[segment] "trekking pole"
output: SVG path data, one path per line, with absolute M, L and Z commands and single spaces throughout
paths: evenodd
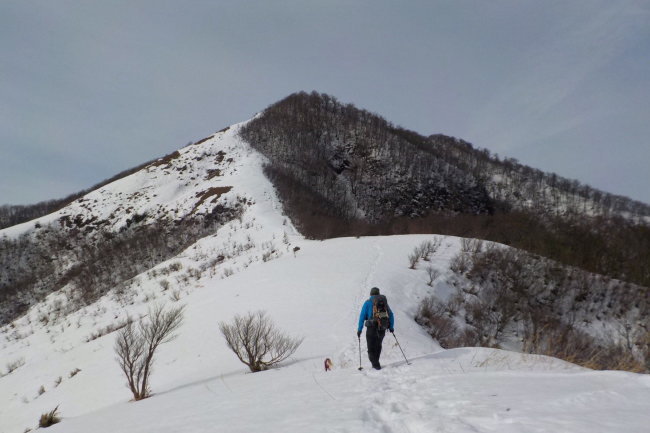
M 394 333 L 393 331 L 392 334 L 394 337 L 400 350 L 402 353 L 406 361 L 407 365 L 410 365 L 410 363 L 405 355 L 397 338 Z
M 360 336 L 358 336 L 359 346 L 359 366 L 358 370 L 362 370 L 364 368 L 361 365 L 361 351 L 360 340 Z

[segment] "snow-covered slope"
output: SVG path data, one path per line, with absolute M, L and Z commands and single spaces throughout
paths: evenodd
M 88 194 L 53 214 L 0 231 L 0 263 L 8 267 L 8 272 L 0 273 L 0 289 L 21 287 L 13 302 L 31 305 L 45 294 L 57 291 L 61 295 L 57 301 L 64 312 L 74 309 L 82 302 L 80 293 L 90 290 L 90 296 L 84 302 L 92 301 L 119 282 L 128 288 L 128 280 L 157 263 L 166 261 L 143 279 L 174 280 L 193 278 L 206 272 L 223 275 L 238 271 L 256 261 L 268 260 L 285 252 L 280 247 L 287 236 L 296 234 L 291 224 L 282 214 L 273 187 L 261 172 L 264 158 L 239 138 L 237 132 L 241 125 L 235 125 L 157 161 L 137 172 L 107 185 Z M 124 254 L 131 251 L 128 271 L 115 272 L 114 266 L 120 262 L 119 246 Z M 76 276 L 92 264 L 97 275 L 81 279 Z M 151 236 L 152 245 L 147 245 L 147 238 L 133 241 L 143 230 Z M 219 237 L 217 242 L 201 242 L 200 237 Z M 140 293 L 146 288 L 133 281 L 132 287 Z M 182 249 L 198 240 L 191 249 L 175 257 Z M 3 318 L 4 303 L 0 303 L 0 324 Z
M 52 432 L 158 432 L 162 433 L 226 431 L 234 433 L 265 432 L 301 433 L 306 432 L 404 432 L 419 433 L 442 432 L 498 432 L 510 433 L 533 432 L 647 432 L 648 415 L 644 412 L 649 390 L 637 376 L 619 373 L 579 373 L 561 368 L 536 357 L 530 359 L 483 349 L 458 349 L 415 359 L 410 367 L 397 363 L 380 372 L 358 372 L 352 369 L 324 373 L 304 364 L 255 376 L 237 374 L 218 376 L 167 392 L 136 405 L 124 402 L 89 415 L 69 420 L 52 428 Z
M 646 405 L 650 398 L 650 379 L 644 375 L 588 371 L 555 359 L 488 349 L 443 350 L 412 320 L 420 300 L 432 292 L 444 296 L 453 290 L 447 284 L 450 260 L 461 250 L 460 238 L 438 236 L 440 246 L 429 263 L 442 272 L 431 288 L 424 269 L 409 270 L 408 256 L 415 246 L 434 237 L 421 235 L 306 241 L 283 215 L 272 187 L 262 174 L 263 158 L 237 138 L 237 125 L 122 180 L 94 192 L 56 214 L 0 232 L 8 237 L 32 233 L 52 222 L 79 221 L 83 227 L 106 224 L 118 231 L 137 213 L 144 224 L 148 219 L 180 217 L 195 212 L 211 212 L 214 206 L 239 201 L 246 203 L 242 214 L 176 256 L 133 278 L 127 289 L 112 290 L 97 301 L 80 309 L 66 309 L 71 295 L 65 287 L 34 306 L 22 317 L 0 330 L 0 433 L 19 433 L 36 426 L 40 415 L 58 406 L 64 421 L 50 428 L 54 432 L 312 432 L 407 432 L 524 432 L 646 432 L 650 421 Z M 152 304 L 186 305 L 185 320 L 177 339 L 159 348 L 152 377 L 153 397 L 134 403 L 113 355 L 114 328 L 128 318 L 143 317 Z M 280 369 L 253 374 L 228 350 L 217 323 L 254 310 L 264 310 L 287 334 L 305 337 L 301 347 Z M 361 343 L 363 371 L 358 371 L 360 347 L 355 333 L 359 310 L 372 286 L 379 286 L 396 314 L 396 336 L 412 364 L 407 366 L 394 337 L 387 335 L 382 355 L 383 371 L 369 371 L 364 338 Z M 322 372 L 326 356 L 334 361 L 334 372 Z
M 249 194 L 249 198 L 272 198 L 268 183 L 264 178 L 260 169 L 263 158 L 237 137 L 241 124 L 237 124 L 156 161 L 137 172 L 111 183 L 88 194 L 60 210 L 47 216 L 0 231 L 1 236 L 15 236 L 37 230 L 55 221 L 61 225 L 79 228 L 89 232 L 98 227 L 109 227 L 118 232 L 134 215 L 139 215 L 138 222 L 143 224 L 162 219 L 178 219 L 193 213 L 203 213 L 211 211 L 216 203 L 225 204 L 239 195 Z M 276 205 L 276 201 L 271 201 L 270 205 Z
M 644 432 L 650 420 L 646 405 L 650 394 L 650 378 L 643 375 L 609 372 L 591 372 L 551 358 L 486 349 L 460 349 L 443 351 L 411 320 L 418 300 L 430 291 L 445 292 L 444 274 L 429 290 L 424 272 L 408 270 L 407 253 L 428 236 L 400 236 L 322 241 L 295 240 L 301 250 L 249 268 L 228 278 L 201 278 L 180 302 L 187 306 L 186 319 L 177 340 L 161 347 L 152 380 L 153 398 L 133 404 L 113 356 L 113 333 L 85 343 L 92 322 L 112 321 L 128 312 L 133 315 L 143 312 L 148 303 L 140 301 L 121 307 L 106 297 L 89 311 L 74 313 L 66 323 L 53 327 L 34 324 L 34 334 L 19 340 L 3 341 L 3 359 L 23 356 L 26 364 L 0 380 L 2 432 L 13 433 L 35 425 L 40 414 L 59 406 L 64 419 L 52 432 L 175 432 L 226 431 L 235 432 L 270 431 L 284 432 L 327 431 L 453 431 Z M 306 337 L 301 347 L 282 369 L 250 374 L 227 348 L 217 328 L 218 322 L 257 308 L 267 310 L 278 326 L 290 334 Z M 408 366 L 391 335 L 386 337 L 382 362 L 389 367 L 381 371 L 358 371 L 359 353 L 355 331 L 359 307 L 373 285 L 382 288 L 396 313 L 396 334 L 412 365 Z M 445 238 L 431 262 L 445 273 L 450 259 L 460 247 L 458 238 Z M 325 356 L 334 359 L 334 373 L 322 372 Z M 362 364 L 369 368 L 362 339 Z M 72 378 L 67 375 L 77 367 L 82 370 Z M 46 392 L 38 396 L 39 386 L 43 385 Z M 61 384 L 54 388 L 56 378 L 62 377 Z

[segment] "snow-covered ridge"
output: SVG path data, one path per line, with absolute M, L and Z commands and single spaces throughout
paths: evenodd
M 259 156 L 237 137 L 237 132 L 242 124 L 237 124 L 195 144 L 187 146 L 165 157 L 161 158 L 137 172 L 102 187 L 73 202 L 64 208 L 50 215 L 0 231 L 0 236 L 16 236 L 56 221 L 62 226 L 90 231 L 97 227 L 109 228 L 118 231 L 136 216 L 137 222 L 142 224 L 161 219 L 180 219 L 190 214 L 211 212 L 217 202 L 223 204 L 234 199 L 238 190 L 247 188 L 236 184 L 246 178 L 244 171 L 248 168 L 256 169 L 260 166 L 251 161 Z

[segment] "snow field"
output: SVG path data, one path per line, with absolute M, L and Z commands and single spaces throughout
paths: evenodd
M 112 292 L 94 304 L 54 321 L 41 320 L 62 293 L 54 294 L 0 334 L 0 370 L 10 361 L 23 358 L 26 364 L 0 379 L 0 433 L 20 433 L 35 426 L 40 415 L 58 406 L 64 420 L 47 431 L 68 433 L 203 432 L 424 432 L 648 432 L 650 383 L 648 376 L 610 372 L 593 372 L 550 358 L 489 349 L 466 348 L 444 351 L 412 320 L 421 299 L 433 293 L 445 298 L 452 290 L 445 281 L 450 274 L 449 262 L 460 249 L 459 238 L 439 237 L 441 245 L 429 262 L 420 262 L 417 270 L 409 270 L 408 256 L 416 246 L 434 236 L 426 235 L 333 239 L 321 242 L 304 240 L 281 213 L 281 207 L 261 169 L 264 159 L 236 138 L 236 126 L 203 143 L 182 149 L 179 161 L 184 164 L 220 149 L 234 159 L 224 167 L 224 175 L 207 183 L 186 172 L 167 177 L 164 167 L 130 176 L 97 192 L 106 206 L 119 207 L 123 196 L 146 191 L 133 197 L 133 212 L 139 213 L 165 206 L 182 214 L 193 210 L 197 193 L 214 183 L 234 188 L 219 200 L 233 200 L 238 194 L 250 200 L 244 215 L 155 269 L 159 271 L 178 261 L 182 270 L 159 278 L 141 274 L 134 282 L 132 297 L 120 299 Z M 170 305 L 185 305 L 185 319 L 174 341 L 159 347 L 151 380 L 152 398 L 133 403 L 113 354 L 114 332 L 86 342 L 89 334 L 127 317 L 143 317 L 152 304 L 165 301 Z M 257 309 L 265 310 L 279 328 L 292 336 L 305 337 L 301 347 L 280 369 L 253 374 L 229 351 L 218 329 L 218 323 Z M 359 311 L 372 286 L 381 288 L 396 316 L 396 334 L 412 365 L 408 366 L 390 333 L 384 340 L 381 371 L 370 370 L 363 336 L 361 342 L 363 371 L 358 371 L 359 349 L 356 331 Z M 429 264 L 442 272 L 430 288 L 424 268 Z M 181 276 L 188 268 L 206 268 L 197 279 L 183 280 Z M 322 363 L 327 356 L 334 361 L 334 371 L 325 374 Z M 220 253 L 227 256 L 223 263 L 209 265 Z M 161 289 L 159 279 L 169 279 L 170 290 Z M 34 224 L 9 229 L 12 236 Z M 270 261 L 262 262 L 262 254 L 273 250 Z M 177 290 L 180 298 L 176 303 L 169 298 Z M 71 378 L 71 371 L 82 370 Z
M 177 340 L 160 348 L 152 378 L 153 397 L 140 402 L 129 402 L 130 395 L 112 355 L 113 333 L 63 352 L 53 352 L 1 379 L 3 398 L 11 404 L 0 409 L 1 432 L 19 432 L 35 423 L 39 415 L 59 404 L 64 421 L 50 428 L 52 432 L 204 432 L 224 430 L 231 432 L 352 432 L 371 431 L 394 432 L 615 432 L 645 432 L 650 419 L 646 412 L 650 389 L 648 376 L 614 372 L 591 372 L 552 358 L 488 349 L 467 348 L 442 351 L 411 319 L 418 300 L 428 289 L 423 272 L 409 270 L 406 255 L 427 236 L 390 237 L 301 241 L 297 257 L 287 254 L 276 260 L 250 267 L 228 278 L 204 281 L 182 300 L 188 310 Z M 265 309 L 278 326 L 291 335 L 306 337 L 294 356 L 280 369 L 251 375 L 226 347 L 217 327 L 218 322 L 255 309 Z M 359 308 L 373 285 L 382 288 L 396 314 L 396 334 L 412 365 L 407 366 L 392 336 L 387 334 L 382 355 L 383 371 L 370 370 L 362 337 L 363 371 L 358 372 L 358 346 L 355 334 Z M 6 389 L 35 391 L 42 382 L 77 366 L 82 372 L 27 404 L 6 393 Z M 445 238 L 439 252 L 432 257 L 431 265 L 443 268 L 457 246 L 455 238 Z M 323 372 L 324 357 L 333 358 L 335 371 Z
M 327 373 L 318 369 L 321 360 L 304 360 L 280 369 L 256 374 L 231 374 L 215 376 L 196 383 L 168 390 L 138 403 L 123 403 L 53 426 L 51 432 L 158 432 L 162 433 L 227 431 L 232 432 L 358 432 L 373 431 L 390 433 L 467 432 L 624 432 L 637 433 L 646 432 L 650 417 L 645 411 L 650 385 L 633 374 L 605 372 L 583 372 L 571 365 L 537 356 L 524 357 L 510 352 L 471 348 L 454 350 L 413 359 L 410 366 L 397 362 L 378 372 L 373 370 L 337 369 Z

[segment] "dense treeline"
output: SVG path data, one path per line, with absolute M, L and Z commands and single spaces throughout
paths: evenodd
M 484 182 L 470 173 L 461 170 L 438 155 L 434 150 L 422 152 L 422 143 L 408 138 L 408 132 L 395 128 L 380 117 L 349 105 L 342 105 L 329 96 L 314 93 L 293 95 L 272 106 L 242 129 L 241 135 L 270 159 L 274 172 L 292 179 L 296 184 L 309 187 L 332 207 L 333 211 L 347 218 L 361 217 L 369 222 L 376 222 L 397 216 L 421 216 L 431 210 L 449 210 L 477 214 L 491 212 L 496 204 L 489 198 Z
M 130 223 L 117 232 L 105 228 L 99 223 L 91 233 L 84 227 L 61 228 L 71 223 L 62 220 L 51 226 L 43 226 L 16 239 L 0 238 L 0 325 L 10 322 L 32 305 L 54 291 L 65 288 L 71 298 L 67 308 L 76 308 L 92 302 L 110 290 L 119 287 L 130 279 L 175 256 L 199 239 L 214 233 L 221 225 L 241 215 L 244 202 L 242 198 L 230 208 L 218 204 L 210 214 L 195 214 L 180 220 L 159 219 L 150 224 Z
M 267 156 L 276 173 L 281 171 L 301 184 L 314 190 L 349 218 L 362 216 L 364 220 L 375 222 L 396 216 L 419 216 L 431 210 L 452 210 L 465 213 L 489 213 L 496 208 L 529 209 L 549 215 L 623 215 L 633 220 L 650 216 L 650 205 L 598 190 L 578 182 L 520 164 L 513 158 L 502 159 L 485 149 L 475 149 L 471 144 L 459 139 L 438 134 L 427 137 L 395 126 L 379 116 L 348 104 L 341 104 L 334 98 L 325 94 L 300 92 L 272 105 L 243 128 L 241 136 Z
M 594 215 L 611 216 L 624 216 L 635 221 L 642 221 L 644 217 L 650 216 L 650 205 L 623 196 L 607 193 L 583 184 L 577 180 L 566 178 L 521 164 L 515 158 L 505 158 L 501 160 L 497 154 L 493 155 L 486 149 L 475 149 L 470 143 L 452 137 L 436 134 L 428 137 L 429 146 L 440 149 L 443 156 L 465 171 L 473 173 L 477 178 L 484 179 L 491 199 L 504 203 L 515 209 L 526 209 L 547 215 L 576 216 Z M 409 133 L 414 140 L 419 136 L 414 133 Z M 419 137 L 424 147 L 427 147 L 423 137 Z
M 286 188 L 287 179 L 271 173 L 271 178 L 280 191 L 287 190 L 283 195 L 286 210 L 301 232 L 314 239 L 323 239 L 335 237 L 433 233 L 489 240 L 529 251 L 586 270 L 650 287 L 650 227 L 632 222 L 621 217 L 613 218 L 601 217 L 585 220 L 554 217 L 549 220 L 542 220 L 530 212 L 498 212 L 492 215 L 473 215 L 436 213 L 420 218 L 395 218 L 386 222 L 373 224 L 360 219 L 346 220 L 333 212 L 316 196 L 306 188 Z
M 286 211 L 304 235 L 313 238 L 382 234 L 437 233 L 486 239 L 521 248 L 583 269 L 648 286 L 650 282 L 650 228 L 645 220 L 650 213 L 650 206 L 626 198 L 605 193 L 571 180 L 524 166 L 511 159 L 502 160 L 485 150 L 477 150 L 464 141 L 440 135 L 427 137 L 396 127 L 374 114 L 338 102 L 332 97 L 316 93 L 297 93 L 271 106 L 242 130 L 241 135 L 270 159 L 265 171 L 278 190 Z

